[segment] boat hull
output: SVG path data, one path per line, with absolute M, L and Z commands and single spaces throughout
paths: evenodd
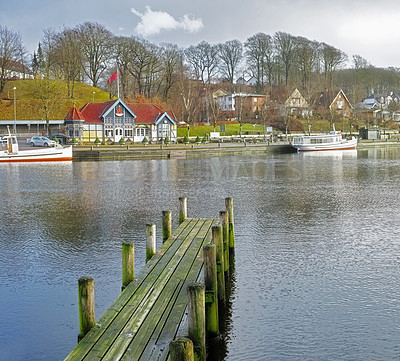
M 19 151 L 15 153 L 0 152 L 0 163 L 21 162 L 53 162 L 68 161 L 72 161 L 72 146 L 62 148 L 49 148 L 37 150 L 33 150 Z
M 329 144 L 330 143 L 320 144 L 292 144 L 292 145 L 298 152 L 313 151 L 322 151 L 343 150 L 349 150 L 356 149 L 357 143 L 357 139 L 350 139 L 352 140 L 347 140 L 339 143 L 335 143 Z

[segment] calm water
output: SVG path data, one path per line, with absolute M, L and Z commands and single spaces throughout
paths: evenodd
M 219 158 L 194 160 L 169 160 L 60 164 L 25 164 L 0 165 L 0 344 L 0 360 L 62 360 L 75 345 L 78 332 L 77 279 L 85 275 L 94 276 L 96 285 L 96 315 L 98 319 L 120 292 L 121 276 L 120 245 L 123 240 L 135 240 L 136 272 L 143 268 L 145 255 L 145 223 L 156 222 L 160 238 L 161 210 L 171 209 L 176 219 L 179 196 L 188 196 L 189 216 L 214 217 L 224 208 L 224 197 L 234 197 L 236 241 L 236 268 L 233 281 L 230 314 L 227 321 L 227 332 L 219 348 L 220 360 L 400 360 L 400 151 L 391 149 L 356 152 Z

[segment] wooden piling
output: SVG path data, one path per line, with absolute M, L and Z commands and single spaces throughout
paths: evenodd
M 179 224 L 186 220 L 187 216 L 187 198 L 185 197 L 180 197 L 179 199 L 180 203 L 179 220 Z
M 228 213 L 228 234 L 229 244 L 229 248 L 233 251 L 235 246 L 234 235 L 234 224 L 233 205 L 233 199 L 231 198 L 226 198 L 225 200 L 226 210 Z
M 79 312 L 80 333 L 78 336 L 78 342 L 84 337 L 95 324 L 95 312 L 94 289 L 94 279 L 91 277 L 81 277 L 78 281 Z
M 224 259 L 224 271 L 227 272 L 229 271 L 229 258 L 228 229 L 228 212 L 224 211 L 220 211 L 220 222 L 222 226 L 223 234 L 223 239 Z
M 154 224 L 147 224 L 146 227 L 146 262 L 148 262 L 156 252 L 156 225 Z
M 203 247 L 204 255 L 204 275 L 205 291 L 206 301 L 205 305 L 206 325 L 206 329 L 208 337 L 214 337 L 218 336 L 219 332 L 218 309 L 218 295 L 217 272 L 217 262 L 216 250 L 217 248 L 215 244 L 209 244 Z
M 130 282 L 134 280 L 134 244 L 131 242 L 126 241 L 122 243 L 122 290 L 123 290 L 128 286 Z
M 188 299 L 188 337 L 192 340 L 194 348 L 194 352 L 196 356 L 196 360 L 201 361 L 206 361 L 205 330 L 205 289 L 203 283 L 194 283 L 189 285 L 187 289 Z
M 188 338 L 182 337 L 175 340 L 171 341 L 169 346 L 170 354 L 170 361 L 194 361 L 194 355 L 193 342 Z
M 216 245 L 216 253 L 217 275 L 218 297 L 219 301 L 223 302 L 225 299 L 225 286 L 224 263 L 223 236 L 222 225 L 216 225 L 212 227 L 212 244 Z
M 171 235 L 172 222 L 171 221 L 171 211 L 163 211 L 162 214 L 162 224 L 163 242 L 165 242 Z

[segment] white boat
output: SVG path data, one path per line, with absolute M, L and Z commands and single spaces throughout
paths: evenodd
M 342 132 L 333 130 L 329 134 L 319 135 L 314 135 L 293 137 L 291 144 L 298 152 L 303 151 L 323 151 L 342 150 L 346 150 L 355 149 L 357 145 L 357 137 L 343 138 Z
M 49 147 L 41 149 L 23 150 L 19 150 L 18 142 L 16 136 L 10 134 L 2 138 L 0 153 L 0 163 L 5 162 L 37 162 L 52 161 L 56 162 L 61 161 L 72 161 L 72 146 L 64 147 L 60 145 L 56 145 L 55 147 Z

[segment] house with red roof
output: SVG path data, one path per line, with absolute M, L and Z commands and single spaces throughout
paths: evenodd
M 167 136 L 171 142 L 177 142 L 177 123 L 175 115 L 171 110 L 167 111 L 163 110 L 152 104 L 126 104 L 120 99 L 100 103 L 87 103 L 79 110 L 74 106 L 64 119 L 67 137 L 80 139 L 85 142 L 93 142 L 97 137 L 102 141 L 112 141 L 117 142 L 123 137 L 125 141 L 142 142 L 145 136 L 149 142 L 163 142 Z

